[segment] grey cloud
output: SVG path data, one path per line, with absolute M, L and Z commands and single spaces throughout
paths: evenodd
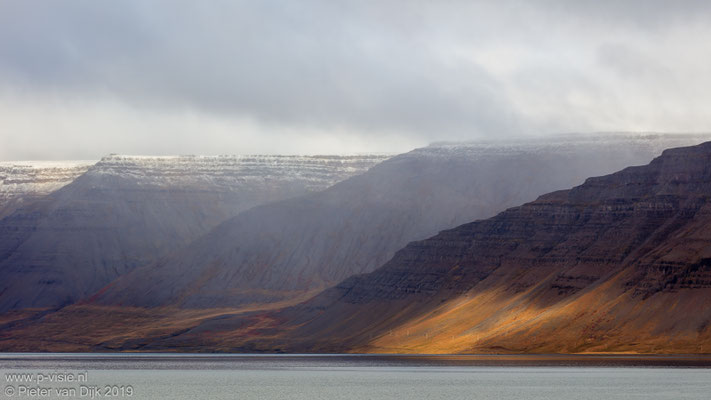
M 296 3 L 252 2 L 237 6 L 224 2 L 224 8 L 184 3 L 177 6 L 168 3 L 152 8 L 140 3 L 110 3 L 84 2 L 82 6 L 67 7 L 62 1 L 43 8 L 26 2 L 15 10 L 14 21 L 32 21 L 32 29 L 21 23 L 3 25 L 3 70 L 15 82 L 58 90 L 87 91 L 88 95 L 109 92 L 139 106 L 193 106 L 209 111 L 250 115 L 267 122 L 288 124 L 349 125 L 366 130 L 373 128 L 419 131 L 473 129 L 488 130 L 496 115 L 509 113 L 495 81 L 482 69 L 451 69 L 429 54 L 425 44 L 403 32 L 367 21 L 362 26 L 348 16 L 362 11 L 347 7 L 307 7 Z M 386 18 L 398 20 L 397 9 Z
M 537 3 L 549 13 L 580 23 L 584 26 L 596 25 L 616 29 L 625 28 L 652 31 L 664 31 L 682 24 L 706 21 L 711 15 L 711 6 L 707 0 L 681 0 L 677 1 L 659 0 L 580 0 L 576 1 L 556 0 L 542 0 Z
M 348 131 L 369 139 L 391 132 L 420 141 L 469 139 L 486 136 L 543 133 L 552 130 L 596 129 L 607 125 L 595 122 L 594 113 L 606 114 L 607 110 L 581 109 L 575 98 L 615 97 L 620 102 L 633 104 L 640 94 L 619 97 L 608 74 L 633 73 L 645 53 L 624 50 L 656 39 L 660 26 L 670 30 L 707 22 L 709 8 L 703 1 L 669 2 L 658 1 L 598 2 L 545 1 L 535 2 L 283 1 L 124 1 L 118 2 L 74 1 L 48 2 L 18 0 L 0 2 L 0 91 L 12 100 L 15 92 L 28 93 L 62 102 L 66 98 L 94 101 L 116 100 L 137 110 L 179 114 L 189 110 L 219 119 L 247 118 L 261 125 L 266 136 L 271 129 Z M 531 110 L 547 103 L 551 114 L 532 118 Z M 646 126 L 635 117 L 617 128 Z M 705 38 L 698 38 L 684 46 L 701 46 Z M 512 54 L 509 67 L 497 58 Z M 186 150 L 199 139 L 184 138 Z M 684 71 L 671 71 L 674 80 Z M 677 126 L 673 121 L 659 129 Z

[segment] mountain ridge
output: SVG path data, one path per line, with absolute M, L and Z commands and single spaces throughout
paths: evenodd
M 148 262 L 200 236 L 224 220 L 256 205 L 320 190 L 370 167 L 387 157 L 383 156 L 257 157 L 132 157 L 110 156 L 102 159 L 67 185 L 17 210 L 0 221 L 0 310 L 29 307 L 55 307 L 72 303 L 96 291 L 118 276 Z

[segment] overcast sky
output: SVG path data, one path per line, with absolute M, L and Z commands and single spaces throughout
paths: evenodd
M 0 160 L 39 159 L 95 159 L 109 153 L 144 154 L 204 154 L 401 152 L 439 140 L 469 140 L 558 133 L 604 131 L 711 132 L 711 7 L 708 1 L 484 1 L 224 1 L 128 0 L 114 1 L 62 1 L 0 0 Z

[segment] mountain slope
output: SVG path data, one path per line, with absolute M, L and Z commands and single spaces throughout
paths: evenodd
M 218 320 L 195 329 L 182 341 L 199 340 L 206 330 L 221 330 L 237 347 L 267 350 L 448 353 L 495 352 L 550 352 L 613 351 L 698 353 L 711 349 L 711 189 L 711 142 L 696 146 L 668 150 L 646 166 L 627 168 L 615 174 L 586 180 L 581 186 L 544 195 L 535 201 L 508 210 L 492 218 L 466 224 L 421 241 L 411 243 L 375 272 L 350 278 L 301 305 L 277 313 L 260 315 L 236 324 Z
M 287 300 L 303 293 L 328 287 L 354 274 L 369 272 L 386 262 L 400 248 L 410 241 L 428 237 L 443 229 L 480 218 L 489 217 L 508 207 L 532 200 L 542 193 L 578 184 L 587 176 L 608 173 L 628 165 L 647 163 L 664 148 L 681 143 L 698 143 L 699 136 L 618 135 L 599 137 L 564 137 L 507 142 L 435 145 L 395 157 L 380 164 L 364 174 L 340 183 L 322 192 L 254 208 L 222 224 L 208 234 L 156 264 L 138 269 L 114 282 L 91 299 L 95 304 L 152 307 L 171 305 L 186 308 L 235 307 L 243 305 Z
M 68 185 L 14 212 L 0 221 L 0 310 L 34 307 L 55 307 L 73 302 L 99 289 L 116 277 L 167 253 L 203 234 L 224 220 L 254 206 L 323 189 L 339 181 L 364 171 L 387 157 L 366 155 L 362 156 L 324 156 L 302 157 L 295 156 L 181 157 L 138 157 L 116 156 L 106 157 Z

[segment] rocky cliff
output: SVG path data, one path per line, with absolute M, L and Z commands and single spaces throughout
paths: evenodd
M 411 242 L 377 271 L 348 279 L 308 302 L 261 318 L 270 322 L 261 339 L 259 329 L 249 331 L 247 342 L 259 348 L 299 351 L 430 352 L 582 352 L 609 351 L 654 352 L 704 352 L 711 348 L 711 167 L 711 142 L 696 146 L 667 150 L 647 166 L 630 167 L 611 175 L 587 179 L 584 184 L 569 190 L 553 192 L 523 206 L 512 208 L 492 218 L 463 225 L 422 241 Z M 277 325 L 281 333 L 270 336 Z M 242 321 L 240 327 L 256 325 Z

